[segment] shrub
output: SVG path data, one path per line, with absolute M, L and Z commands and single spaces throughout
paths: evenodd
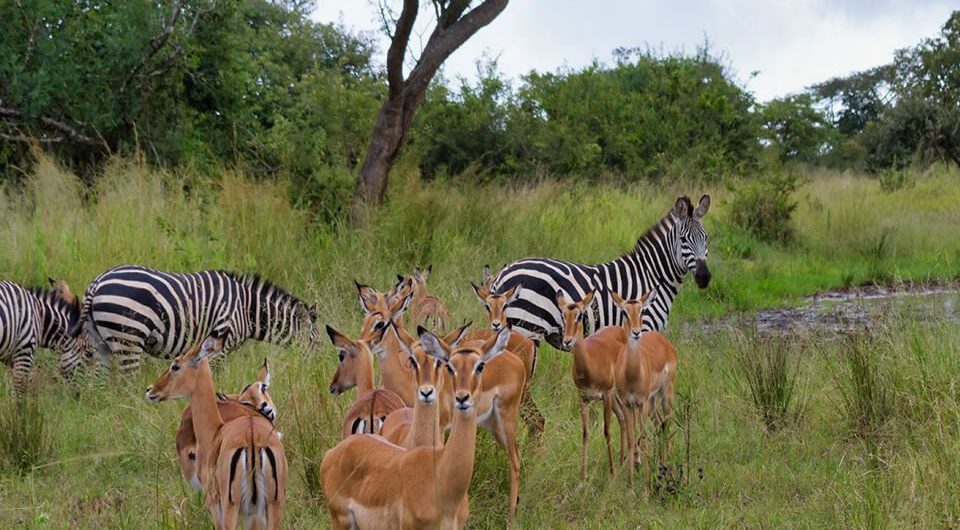
M 735 358 L 735 368 L 746 382 L 749 397 L 760 416 L 768 432 L 776 431 L 785 425 L 789 420 L 798 416 L 802 407 L 796 403 L 796 384 L 800 369 L 800 352 L 790 346 L 791 342 L 754 335 L 747 336 L 738 335 L 737 340 L 738 346 Z
M 793 239 L 793 229 L 791 225 L 791 217 L 797 206 L 791 195 L 799 188 L 798 178 L 789 174 L 762 177 L 745 182 L 735 187 L 730 207 L 730 215 L 733 223 L 756 236 L 760 240 L 771 243 L 787 244 Z

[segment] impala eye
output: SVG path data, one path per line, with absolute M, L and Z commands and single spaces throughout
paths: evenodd
M 345 356 L 343 352 L 341 352 L 338 354 L 339 362 L 342 363 L 344 362 Z
M 261 384 L 261 386 L 260 390 L 262 393 L 266 393 L 268 386 L 265 384 Z
M 180 370 L 180 366 L 177 364 L 172 364 L 170 370 L 174 372 Z
M 385 322 L 381 321 L 378 321 L 374 326 L 374 330 L 378 331 L 378 330 L 382 329 L 386 326 Z

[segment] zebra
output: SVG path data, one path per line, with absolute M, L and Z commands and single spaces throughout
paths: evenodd
M 320 335 L 315 324 L 317 313 L 315 306 L 309 305 L 258 275 L 243 275 L 217 270 L 188 273 L 174 273 L 133 265 L 112 267 L 94 279 L 86 290 L 79 319 L 70 330 L 71 336 L 77 336 L 84 330 L 99 353 L 104 366 L 109 367 L 111 355 L 117 355 L 122 373 L 139 369 L 142 353 L 170 360 L 211 335 L 225 336 L 224 354 L 236 349 L 248 338 L 283 345 L 305 336 L 312 343 L 319 343 Z
M 23 396 L 34 361 L 36 348 L 49 348 L 58 352 L 61 375 L 66 380 L 71 379 L 79 365 L 93 356 L 91 349 L 83 338 L 70 337 L 67 328 L 77 320 L 79 311 L 77 305 L 58 295 L 58 291 L 51 291 L 36 287 L 27 288 L 13 282 L 0 279 L 0 357 L 10 357 L 13 368 L 13 387 L 18 396 Z M 51 286 L 63 289 L 67 284 L 50 279 Z
M 678 198 L 673 208 L 639 238 L 633 250 L 612 261 L 595 265 L 586 265 L 545 258 L 526 258 L 511 263 L 502 268 L 494 280 L 494 288 L 501 292 L 522 284 L 521 297 L 505 310 L 506 317 L 516 330 L 538 342 L 543 339 L 556 348 L 561 349 L 563 324 L 556 298 L 559 292 L 569 299 L 580 300 L 590 291 L 596 289 L 592 310 L 585 313 L 584 334 L 589 335 L 604 326 L 620 324 L 624 318 L 609 293 L 616 292 L 625 299 L 633 299 L 649 291 L 655 291 L 653 300 L 643 315 L 643 329 L 661 331 L 666 327 L 670 308 L 687 272 L 691 272 L 699 288 L 707 288 L 711 277 L 707 264 L 707 236 L 701 222 L 710 207 L 710 197 L 704 194 L 695 210 L 688 196 Z

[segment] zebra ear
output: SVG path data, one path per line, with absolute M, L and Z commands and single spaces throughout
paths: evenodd
M 709 209 L 710 205 L 710 195 L 704 194 L 701 198 L 697 207 L 693 213 L 693 217 L 698 220 L 703 218 L 707 213 Z
M 489 265 L 485 264 L 483 267 L 482 284 L 485 286 L 491 286 L 493 278 L 491 272 Z
M 691 204 L 689 199 L 687 196 L 683 196 L 678 198 L 676 203 L 672 211 L 675 217 L 679 219 L 684 219 L 690 217 L 690 208 Z

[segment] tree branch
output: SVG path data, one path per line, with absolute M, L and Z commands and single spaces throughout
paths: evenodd
M 144 68 L 149 61 L 167 44 L 174 30 L 182 11 L 183 4 L 183 0 L 176 0 L 173 5 L 170 21 L 165 25 L 160 34 L 151 39 L 146 55 L 128 74 L 121 85 L 119 92 L 124 94 L 129 84 L 140 70 Z
M 60 143 L 64 140 L 64 137 L 42 138 L 35 138 L 22 135 L 9 135 L 4 133 L 0 133 L 0 139 L 7 141 L 18 143 L 41 143 L 45 144 Z
M 390 96 L 398 96 L 402 91 L 404 86 L 403 71 L 403 63 L 409 38 L 418 14 L 419 8 L 419 0 L 404 0 L 402 11 L 396 23 L 396 28 L 392 37 L 387 56 L 387 73 Z
M 440 66 L 451 54 L 471 37 L 480 29 L 488 24 L 493 20 L 505 9 L 509 0 L 485 0 L 482 4 L 471 10 L 450 26 L 445 28 L 439 23 L 428 41 L 420 60 L 411 72 L 407 82 L 412 85 L 424 85 L 428 84 Z M 458 1 L 454 0 L 453 5 L 447 7 L 444 18 L 464 0 Z
M 83 144 L 100 148 L 104 147 L 104 143 L 82 133 L 64 122 L 44 116 L 40 116 L 36 119 L 40 124 L 47 127 L 58 131 L 65 136 L 55 141 L 57 142 L 68 139 L 77 143 Z M 20 110 L 10 107 L 0 107 L 0 117 L 15 120 L 24 121 L 24 116 Z M 19 138 L 20 136 L 3 135 L 12 139 L 9 141 L 19 141 L 11 138 Z M 47 143 L 56 143 L 48 140 Z

